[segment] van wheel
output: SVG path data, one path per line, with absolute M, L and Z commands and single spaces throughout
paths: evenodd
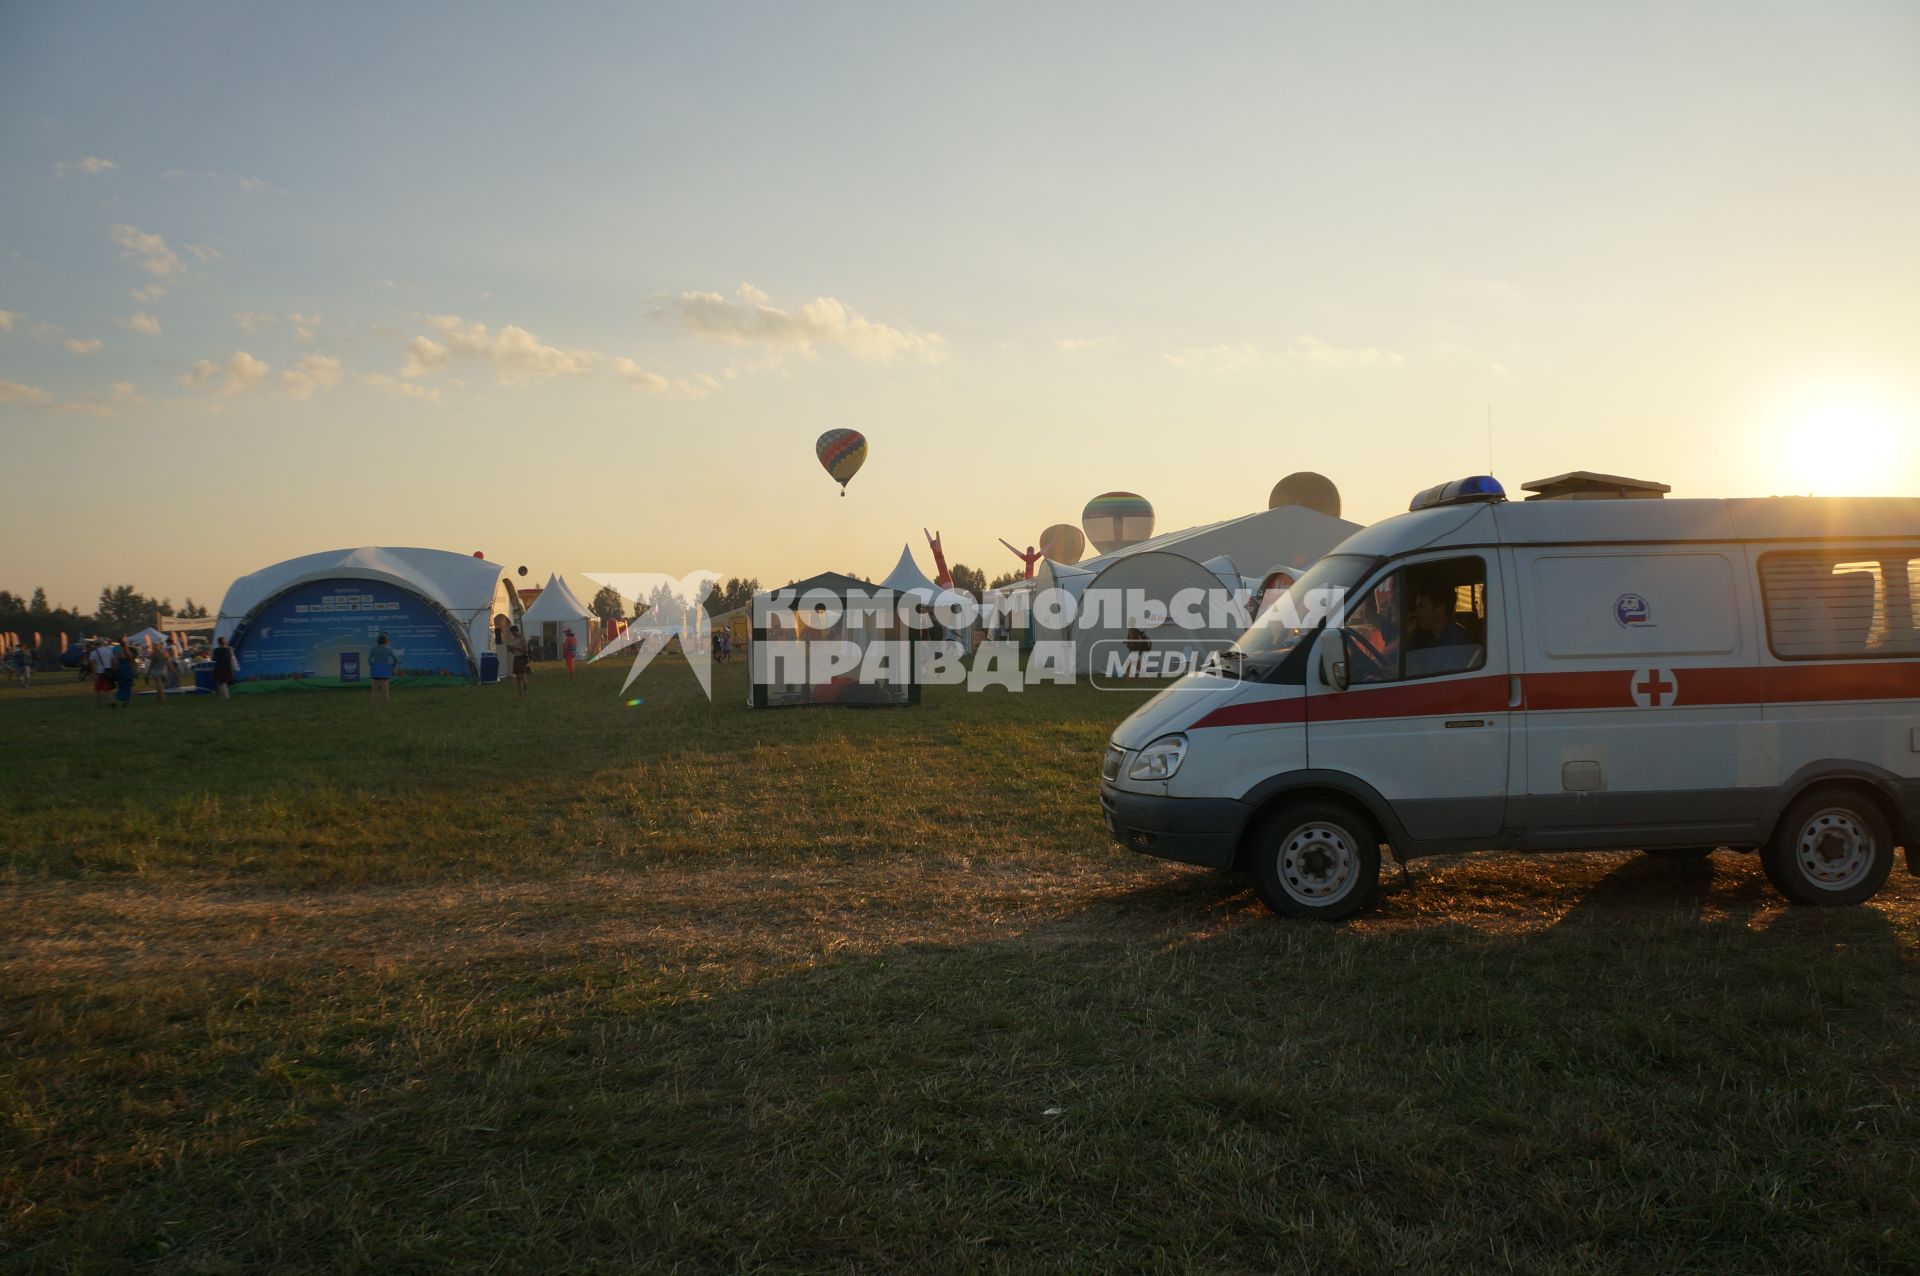
M 1787 810 L 1760 856 L 1764 871 L 1775 888 L 1794 902 L 1815 905 L 1854 905 L 1873 897 L 1885 882 L 1892 867 L 1894 846 L 1889 823 L 1872 799 L 1847 789 L 1830 789 L 1806 794 Z
M 1719 849 L 1718 847 L 1684 847 L 1680 848 L 1651 848 L 1643 849 L 1642 853 L 1651 857 L 1668 860 L 1696 860 L 1706 858 Z
M 1367 905 L 1377 890 L 1380 867 L 1379 839 L 1366 821 L 1347 808 L 1333 803 L 1311 802 L 1285 810 L 1267 822 L 1251 849 L 1249 867 L 1257 893 L 1270 909 L 1283 916 L 1332 920 L 1347 917 Z

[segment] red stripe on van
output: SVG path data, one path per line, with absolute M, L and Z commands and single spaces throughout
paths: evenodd
M 1769 703 L 1786 703 L 1891 699 L 1920 699 L 1920 661 L 1899 660 L 1842 664 L 1802 664 L 1764 667 L 1760 670 L 1765 700 Z
M 1343 693 L 1310 699 L 1308 713 L 1311 721 L 1336 721 L 1504 712 L 1508 710 L 1508 677 L 1497 675 L 1451 681 L 1428 681 L 1355 687 Z
M 1667 707 L 1796 704 L 1873 700 L 1920 700 L 1920 660 L 1751 667 L 1670 668 L 1678 691 Z M 1310 703 L 1314 722 L 1508 712 L 1506 676 L 1361 687 L 1341 693 L 1248 702 L 1218 708 L 1187 728 L 1293 724 L 1306 721 Z M 1525 712 L 1636 708 L 1631 684 L 1645 671 L 1618 669 L 1521 676 Z
M 1260 700 L 1229 705 L 1216 709 L 1190 726 L 1188 730 L 1212 727 L 1297 724 L 1304 721 L 1305 698 L 1297 696 L 1278 699 Z
M 1524 709 L 1532 711 L 1634 708 L 1633 683 L 1641 671 L 1620 669 L 1611 670 L 1522 675 Z M 1761 670 L 1752 667 L 1684 668 L 1671 670 L 1678 693 L 1668 706 L 1756 705 L 1761 702 L 1762 683 Z

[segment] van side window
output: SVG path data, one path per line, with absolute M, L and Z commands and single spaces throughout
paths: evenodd
M 1783 660 L 1852 659 L 1920 656 L 1920 561 L 1905 551 L 1849 550 L 1769 553 L 1761 557 L 1759 565 L 1769 642 L 1775 656 Z
M 1375 684 L 1478 670 L 1486 664 L 1487 612 L 1486 568 L 1483 558 L 1464 557 L 1411 565 L 1381 579 L 1347 610 L 1345 627 L 1348 634 L 1349 674 L 1351 684 Z

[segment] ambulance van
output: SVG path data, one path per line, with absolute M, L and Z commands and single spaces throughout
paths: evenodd
M 1136 852 L 1248 873 L 1266 904 L 1285 916 L 1339 918 L 1364 907 L 1376 890 L 1383 846 L 1400 859 L 1465 850 L 1620 850 L 1689 857 L 1722 848 L 1757 852 L 1773 886 L 1800 904 L 1857 904 L 1880 890 L 1901 847 L 1911 874 L 1920 822 L 1920 499 L 1506 500 L 1497 482 L 1485 477 L 1449 482 L 1416 497 L 1410 512 L 1358 531 L 1313 567 L 1216 663 L 1169 686 L 1114 730 L 1102 763 L 1102 806 L 1110 834 Z

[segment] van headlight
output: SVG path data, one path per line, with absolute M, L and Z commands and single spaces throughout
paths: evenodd
M 1140 751 L 1128 771 L 1129 779 L 1145 781 L 1164 781 L 1174 776 L 1182 763 L 1188 746 L 1187 736 L 1175 734 L 1156 739 Z

